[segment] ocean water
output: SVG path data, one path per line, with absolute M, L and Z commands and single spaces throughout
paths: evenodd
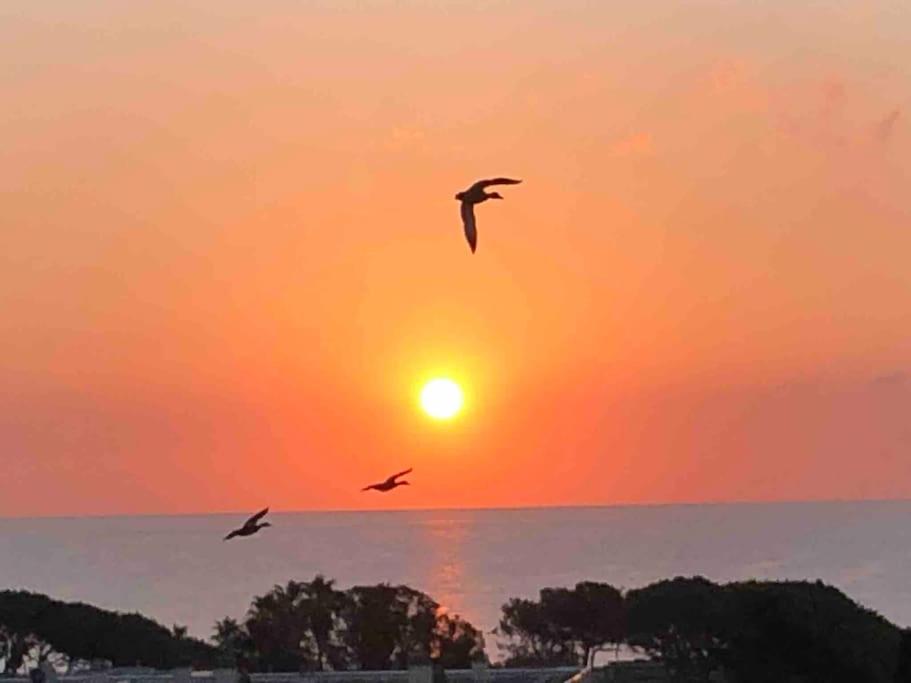
M 500 605 L 510 597 L 531 597 L 544 586 L 568 586 L 585 579 L 606 581 L 623 588 L 639 587 L 659 578 L 699 574 L 718 581 L 746 579 L 823 579 L 902 626 L 911 624 L 911 502 L 860 502 L 559 508 L 509 510 L 281 513 L 270 515 L 274 526 L 251 538 L 222 542 L 224 533 L 242 521 L 244 515 L 17 519 L 0 519 L 0 587 L 32 589 L 66 600 L 81 600 L 109 608 L 144 613 L 168 625 L 186 624 L 193 635 L 209 638 L 216 619 L 243 616 L 253 597 L 288 579 L 306 580 L 321 572 L 343 587 L 361 583 L 404 583 L 422 590 L 487 632 L 497 625 Z M 495 637 L 487 635 L 488 651 L 496 655 Z

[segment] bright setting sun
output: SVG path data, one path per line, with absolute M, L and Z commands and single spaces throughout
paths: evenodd
M 424 385 L 420 395 L 420 404 L 424 411 L 430 416 L 436 419 L 445 420 L 454 417 L 461 409 L 463 402 L 463 394 L 458 384 L 449 378 L 437 378 L 429 381 Z

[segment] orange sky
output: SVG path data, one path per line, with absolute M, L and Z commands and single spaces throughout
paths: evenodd
M 276 509 L 517 505 L 911 496 L 911 51 L 904 0 L 813 3 L 805 8 L 782 2 L 604 2 L 541 0 L 86 1 L 75 3 L 15 0 L 0 7 L 0 327 L 0 441 L 5 469 L 0 515 L 246 510 L 268 503 Z M 431 423 L 414 408 L 418 382 L 438 372 L 461 379 L 470 403 L 457 422 Z M 478 209 L 479 250 L 473 257 L 463 241 L 454 193 L 481 177 L 502 174 L 526 179 Z M 414 486 L 384 497 L 358 493 L 360 486 L 412 464 Z

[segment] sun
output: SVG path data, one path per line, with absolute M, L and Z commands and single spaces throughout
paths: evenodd
M 458 384 L 453 380 L 446 378 L 436 378 L 427 382 L 422 389 L 420 395 L 420 403 L 422 408 L 430 417 L 440 420 L 447 420 L 452 418 L 461 410 L 463 403 L 463 394 Z

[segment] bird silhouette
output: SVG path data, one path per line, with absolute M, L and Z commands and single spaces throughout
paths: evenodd
M 272 525 L 268 522 L 258 523 L 269 511 L 268 507 L 249 518 L 241 527 L 230 532 L 223 540 L 228 540 L 235 537 L 246 537 L 256 533 L 261 529 Z
M 498 192 L 487 193 L 485 188 L 495 185 L 507 185 L 520 184 L 521 180 L 500 177 L 491 179 L 481 180 L 473 184 L 466 190 L 456 194 L 454 198 L 461 202 L 461 215 L 464 227 L 464 233 L 472 252 L 475 253 L 477 242 L 477 231 L 474 210 L 474 205 L 481 203 L 489 199 L 504 199 Z
M 362 491 L 367 491 L 372 489 L 381 492 L 387 492 L 399 486 L 410 485 L 409 481 L 398 481 L 398 478 L 412 472 L 413 467 L 393 475 L 382 482 L 370 485 L 363 488 Z

